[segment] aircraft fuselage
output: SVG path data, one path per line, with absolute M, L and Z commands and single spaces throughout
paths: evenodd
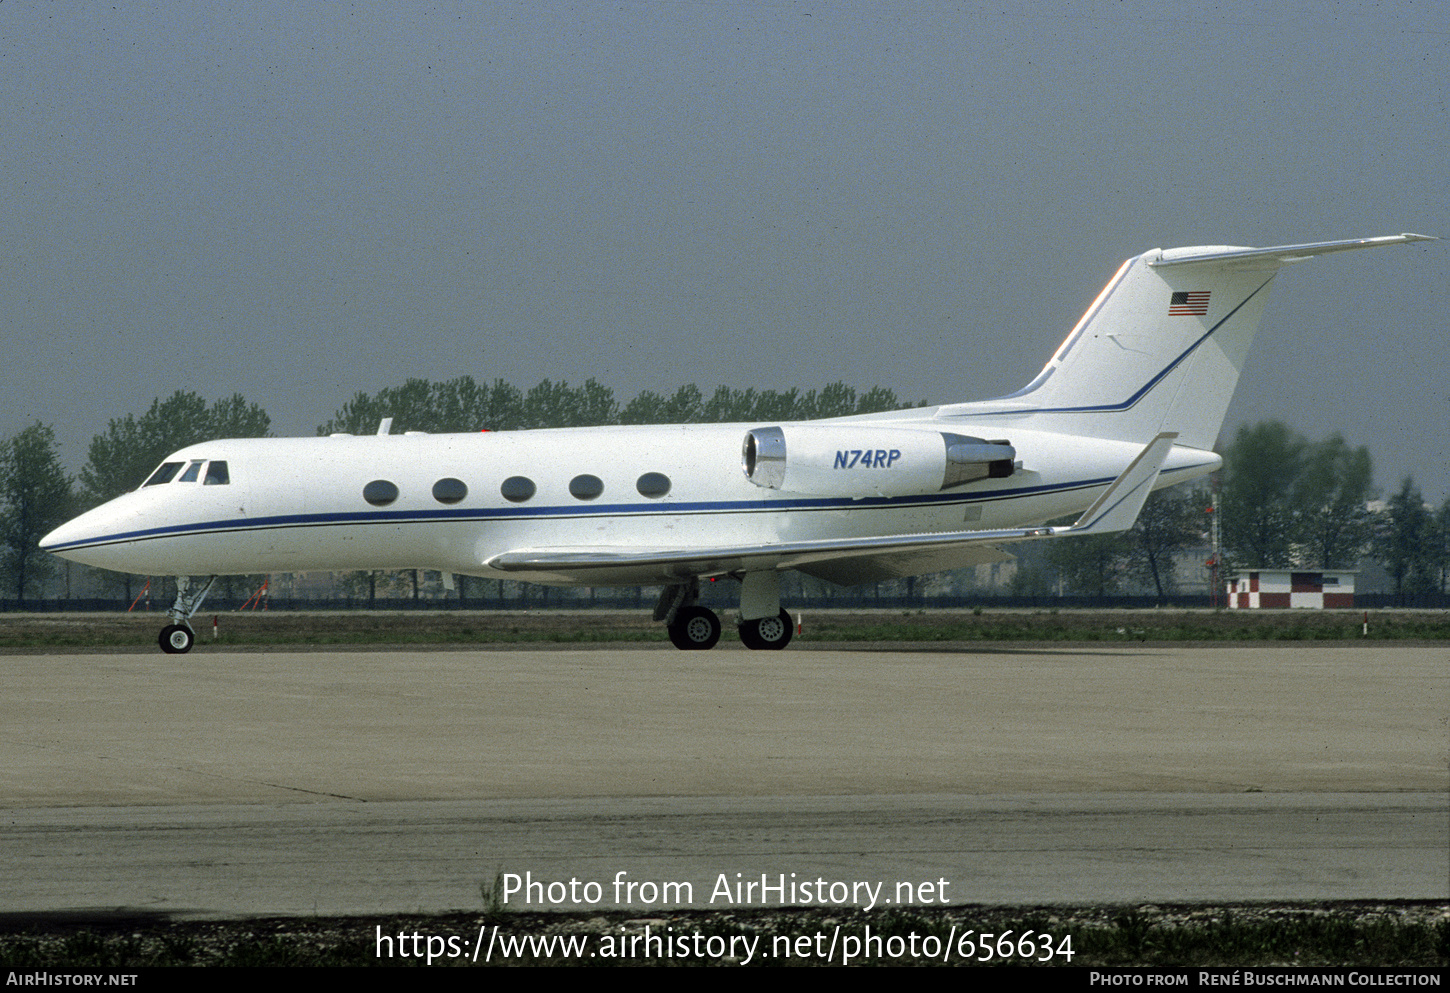
M 338 436 L 298 439 L 230 439 L 191 446 L 168 457 L 167 463 L 226 462 L 228 483 L 208 486 L 203 478 L 146 485 L 74 520 L 47 540 L 52 550 L 89 565 L 144 574 L 188 575 L 412 568 L 545 583 L 578 582 L 549 572 L 490 569 L 489 560 L 502 552 L 543 545 L 631 549 L 768 543 L 1026 526 L 1078 512 L 1109 484 L 1140 445 L 1020 431 L 999 423 L 993 429 L 1010 437 L 1022 465 L 1010 477 L 981 479 L 944 491 L 903 496 L 880 496 L 878 482 L 905 465 L 897 449 L 853 443 L 868 425 L 851 419 L 833 422 L 838 427 L 840 494 L 784 492 L 755 485 L 742 470 L 741 441 L 753 424 L 610 427 L 438 435 Z M 1213 454 L 1176 448 L 1165 467 L 1161 486 L 1198 477 L 1220 464 Z M 596 586 L 679 581 L 662 567 L 620 565 L 591 573 Z M 908 435 L 951 428 L 928 417 L 892 422 L 892 429 Z M 522 500 L 523 482 L 504 495 L 508 480 L 528 480 L 535 492 Z
M 1131 527 L 1151 490 L 1201 477 L 1222 464 L 1212 450 L 1279 268 L 1319 255 L 1434 240 L 1407 234 L 1255 249 L 1215 245 L 1150 251 L 1125 261 L 1036 377 L 1009 397 L 803 423 L 607 427 L 448 435 L 417 434 L 213 441 L 176 452 L 138 489 L 59 527 L 40 546 L 70 559 L 119 571 L 178 576 L 178 595 L 159 643 L 167 652 L 186 652 L 195 640 L 189 622 L 218 574 L 413 569 L 564 585 L 661 585 L 656 614 L 681 649 L 709 649 L 720 638 L 720 618 L 697 603 L 700 579 L 728 575 L 740 580 L 739 634 L 749 649 L 780 649 L 791 640 L 792 625 L 780 602 L 780 572 L 796 570 L 843 585 L 924 574 L 1009 558 L 1000 546 L 1018 541 L 1120 532 Z M 200 590 L 191 590 L 189 576 L 212 576 Z M 1041 525 L 1081 511 L 1070 526 Z

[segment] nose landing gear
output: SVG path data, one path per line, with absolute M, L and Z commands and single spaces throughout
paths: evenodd
M 168 654 L 180 654 L 188 652 L 194 643 L 195 638 L 194 633 L 189 627 L 180 625 L 169 625 L 160 630 L 159 643 L 162 651 Z
M 167 613 L 173 623 L 162 629 L 159 636 L 159 646 L 166 654 L 184 654 L 191 649 L 195 641 L 195 633 L 190 624 L 190 619 L 198 610 L 217 578 L 214 574 L 197 592 L 190 589 L 190 577 L 177 577 L 178 592 L 176 600 Z

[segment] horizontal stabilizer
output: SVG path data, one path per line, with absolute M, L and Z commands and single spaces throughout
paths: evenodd
M 1172 249 L 1161 252 L 1161 258 L 1147 262 L 1154 269 L 1202 263 L 1243 263 L 1266 262 L 1274 266 L 1295 262 L 1330 253 L 1422 241 L 1435 241 L 1436 237 L 1410 233 L 1396 235 L 1262 248 L 1192 248 Z

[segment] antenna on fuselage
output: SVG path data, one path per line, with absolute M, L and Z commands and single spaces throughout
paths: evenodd
M 381 419 L 376 435 L 380 436 L 389 435 L 393 418 L 388 417 Z

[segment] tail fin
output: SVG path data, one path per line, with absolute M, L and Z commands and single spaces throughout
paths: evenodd
M 1134 442 L 1165 432 L 1177 432 L 1181 445 L 1207 450 L 1214 444 L 1261 317 L 1271 281 L 1281 266 L 1320 254 L 1432 239 L 1412 233 L 1394 236 L 1257 249 L 1216 246 L 1151 251 L 1125 262 L 1037 377 L 1017 393 L 986 404 L 943 408 L 938 416 L 996 413 L 1030 415 L 1033 427 Z

